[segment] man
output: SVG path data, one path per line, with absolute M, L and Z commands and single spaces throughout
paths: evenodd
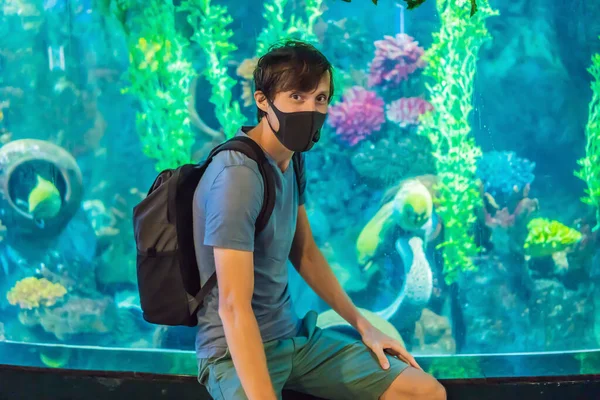
M 333 93 L 332 67 L 325 57 L 312 46 L 299 42 L 292 41 L 273 49 L 260 59 L 254 74 L 259 124 L 238 133 L 249 136 L 261 146 L 275 170 L 276 201 L 272 215 L 265 229 L 255 238 L 254 224 L 262 206 L 263 182 L 256 163 L 239 152 L 225 151 L 218 154 L 206 170 L 194 196 L 194 239 L 201 276 L 208 277 L 216 269 L 218 285 L 208 296 L 198 314 L 199 324 L 196 345 L 199 368 L 199 382 L 205 385 L 214 399 L 235 399 L 268 400 L 280 398 L 284 388 L 328 399 L 445 399 L 445 390 L 434 378 L 423 372 L 413 358 L 401 345 L 372 326 L 357 310 L 343 290 L 313 239 L 304 205 L 304 194 L 299 192 L 291 159 L 294 152 L 309 150 L 317 139 Z M 286 263 L 288 258 L 313 290 L 360 333 L 362 342 L 316 327 L 316 313 L 310 312 L 301 320 L 294 314 L 289 293 Z

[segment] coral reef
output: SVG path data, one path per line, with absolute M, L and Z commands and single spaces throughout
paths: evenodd
M 495 255 L 475 257 L 476 269 L 464 272 L 457 277 L 458 293 L 458 302 L 461 306 L 461 313 L 465 325 L 453 334 L 463 342 L 462 352 L 480 352 L 484 353 L 516 351 L 524 351 L 529 348 L 529 334 L 534 327 L 529 320 L 530 311 L 522 282 L 529 284 L 528 277 L 522 263 L 512 257 L 502 258 Z
M 581 240 L 582 236 L 580 232 L 557 221 L 544 218 L 535 218 L 529 222 L 528 227 L 529 233 L 524 244 L 525 253 L 532 257 L 542 257 L 549 256 L 555 253 L 564 251 Z
M 464 345 L 461 352 L 474 353 L 556 351 L 577 350 L 596 346 L 593 339 L 590 282 L 580 282 L 575 290 L 568 290 L 560 281 L 553 279 L 533 279 L 520 259 L 490 255 L 475 258 L 478 270 L 464 272 L 459 278 L 458 301 L 462 309 L 464 325 Z M 461 337 L 461 332 L 454 332 L 456 338 Z
M 323 21 L 315 27 L 323 51 L 332 62 L 339 68 L 348 71 L 354 68 L 358 70 L 366 69 L 372 57 L 371 55 L 374 39 L 374 32 L 367 30 L 363 22 L 356 17 L 345 17 L 344 19 Z
M 334 128 L 338 139 L 348 145 L 352 147 L 373 133 L 380 130 L 385 121 L 384 108 L 384 101 L 374 92 L 365 89 L 357 86 L 347 90 L 344 94 L 342 101 L 330 107 L 328 113 L 328 124 Z
M 306 155 L 307 193 L 307 207 L 315 207 L 327 216 L 330 222 L 331 236 L 339 235 L 344 236 L 349 240 L 354 230 L 360 229 L 355 222 L 361 219 L 365 209 L 371 204 L 373 195 L 372 191 L 360 178 L 345 155 L 333 153 L 315 149 Z M 328 171 L 324 175 L 322 171 Z
M 388 120 L 395 123 L 402 128 L 405 128 L 411 125 L 418 125 L 420 116 L 427 112 L 433 111 L 433 106 L 427 101 L 421 98 L 415 97 L 411 97 L 407 98 L 401 98 L 392 102 L 386 106 L 386 115 Z
M 561 281 L 548 279 L 539 279 L 534 281 L 532 289 L 532 296 L 529 303 L 529 316 L 531 323 L 536 329 L 531 330 L 528 335 L 530 339 L 526 351 L 563 351 L 596 348 L 597 343 L 593 335 L 594 314 L 593 296 L 589 282 L 581 282 L 575 290 L 569 290 Z
M 399 33 L 395 36 L 386 35 L 383 40 L 379 40 L 375 42 L 376 49 L 375 56 L 370 65 L 370 73 L 368 83 L 370 87 L 395 88 L 410 75 L 416 71 L 425 67 L 425 62 L 422 58 L 424 51 L 412 37 L 403 33 Z
M 373 141 L 367 139 L 359 144 L 356 148 L 356 152 L 351 157 L 352 165 L 361 176 L 369 182 L 373 182 L 373 186 L 386 186 L 394 184 L 405 178 L 424 174 L 435 173 L 433 159 L 431 154 L 429 141 L 425 137 L 406 136 L 385 138 Z M 416 147 L 421 151 L 415 151 Z
M 460 271 L 471 270 L 475 267 L 471 259 L 479 251 L 472 235 L 476 218 L 474 214 L 475 210 L 481 207 L 481 198 L 475 181 L 476 163 L 481 151 L 470 134 L 470 128 L 468 117 L 473 108 L 472 97 L 478 50 L 490 37 L 485 25 L 486 19 L 498 13 L 489 6 L 487 1 L 482 2 L 479 13 L 472 18 L 465 18 L 469 11 L 466 3 L 446 0 L 438 0 L 436 4 L 442 20 L 441 30 L 434 34 L 434 42 L 425 55 L 427 65 L 423 74 L 434 79 L 434 84 L 428 87 L 431 102 L 435 111 L 423 115 L 419 133 L 429 138 L 433 146 L 437 172 L 440 180 L 439 188 L 440 196 L 437 211 L 444 222 L 445 229 L 445 242 L 439 246 L 443 248 L 444 268 L 447 283 L 453 282 Z
M 7 299 L 11 305 L 17 305 L 22 309 L 31 310 L 40 307 L 48 307 L 57 303 L 67 292 L 64 286 L 60 284 L 51 282 L 44 278 L 39 279 L 34 277 L 29 277 L 18 281 L 14 287 L 7 293 Z
M 527 225 L 531 219 L 540 208 L 538 199 L 529 197 L 530 185 L 527 183 L 522 191 L 514 190 L 500 206 L 495 198 L 491 194 L 484 192 L 482 184 L 482 196 L 484 201 L 483 214 L 483 220 L 485 225 L 490 231 L 490 242 L 493 246 L 493 250 L 498 254 L 511 254 L 515 255 L 523 253 L 523 246 L 527 233 Z
M 586 196 L 582 200 L 586 203 L 596 208 L 596 224 L 594 231 L 600 228 L 600 53 L 593 55 L 592 64 L 587 70 L 592 76 L 591 88 L 592 90 L 592 98 L 589 105 L 589 110 L 588 121 L 585 129 L 587 142 L 586 145 L 586 156 L 578 161 L 579 165 L 583 168 L 575 174 L 587 183 Z
M 535 177 L 533 172 L 536 164 L 525 158 L 518 157 L 515 152 L 507 151 L 491 151 L 483 154 L 477 163 L 477 170 L 476 177 L 482 180 L 485 192 L 489 193 L 495 197 L 499 195 L 507 196 L 514 192 L 521 192 L 525 187 L 533 182 Z
M 68 340 L 74 335 L 83 334 L 107 334 L 113 331 L 117 322 L 117 314 L 114 301 L 108 297 L 96 299 L 72 296 L 63 304 L 52 307 L 38 309 L 31 312 L 25 311 L 19 314 L 19 321 L 26 326 L 33 327 L 39 325 L 47 332 L 52 334 L 58 339 L 63 341 Z
M 95 272 L 97 283 L 102 286 L 118 284 L 136 285 L 135 248 L 135 243 L 122 240 L 123 236 L 130 237 L 133 233 L 133 227 L 130 222 L 132 206 L 142 200 L 145 194 L 135 188 L 130 188 L 127 192 L 114 194 L 110 197 L 106 195 L 107 200 L 103 201 L 97 198 L 88 200 L 82 205 L 90 221 L 98 239 L 97 253 L 98 265 Z

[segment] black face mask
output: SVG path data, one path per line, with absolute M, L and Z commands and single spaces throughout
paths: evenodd
M 267 122 L 280 142 L 288 149 L 295 152 L 302 152 L 310 150 L 313 146 L 320 138 L 320 130 L 326 118 L 326 114 L 313 111 L 307 111 L 287 113 L 282 112 L 276 108 L 270 100 L 267 101 L 272 108 L 279 121 L 279 130 L 275 131 L 266 115 Z

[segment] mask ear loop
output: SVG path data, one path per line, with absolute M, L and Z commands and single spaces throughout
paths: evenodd
M 276 134 L 279 132 L 275 130 L 271 124 L 267 113 L 263 111 L 264 115 L 264 118 L 266 118 L 268 124 L 272 131 Z M 266 98 L 268 103 L 271 108 L 274 108 L 271 102 L 268 98 Z M 280 127 L 281 129 L 281 126 Z

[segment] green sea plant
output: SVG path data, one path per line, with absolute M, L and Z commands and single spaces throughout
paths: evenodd
M 187 20 L 193 30 L 190 40 L 198 45 L 207 58 L 207 67 L 201 72 L 212 86 L 209 100 L 215 107 L 215 115 L 222 128 L 225 138 L 230 138 L 247 121 L 238 102 L 232 98 L 237 81 L 229 75 L 228 68 L 232 60 L 232 53 L 238 49 L 233 40 L 233 32 L 229 27 L 233 20 L 226 7 L 207 0 L 184 0 L 177 9 L 169 2 L 162 0 L 151 0 L 142 10 L 134 7 L 141 3 L 128 0 L 113 0 L 103 5 L 120 24 L 128 40 L 131 62 L 127 77 L 132 84 L 122 92 L 134 94 L 141 109 L 137 116 L 137 126 L 144 152 L 149 157 L 157 160 L 156 169 L 172 168 L 191 161 L 191 149 L 194 140 L 187 111 L 189 85 L 196 73 L 186 57 L 186 48 L 189 44 L 175 28 L 175 11 L 187 12 Z M 306 20 L 293 14 L 287 25 L 282 12 L 288 0 L 270 0 L 265 3 L 265 19 L 269 22 L 258 37 L 257 54 L 261 54 L 273 43 L 286 37 L 297 38 L 307 42 L 317 43 L 314 27 L 316 21 L 322 14 L 322 0 L 305 0 Z
M 485 26 L 485 19 L 499 14 L 492 9 L 487 0 L 481 1 L 480 12 L 471 19 L 464 18 L 469 11 L 468 0 L 437 0 L 437 8 L 442 20 L 440 31 L 433 34 L 433 45 L 426 51 L 424 58 L 427 63 L 423 74 L 433 79 L 433 84 L 426 84 L 430 102 L 435 110 L 422 115 L 418 133 L 429 138 L 432 145 L 439 182 L 439 198 L 436 210 L 440 215 L 445 224 L 445 241 L 439 246 L 443 249 L 445 281 L 449 284 L 455 281 L 461 271 L 475 270 L 473 258 L 479 251 L 473 237 L 476 218 L 474 210 L 483 206 L 476 178 L 476 162 L 482 153 L 472 136 L 468 118 L 473 108 L 472 101 L 474 78 L 479 49 L 491 36 Z
M 314 27 L 317 20 L 323 15 L 323 0 L 305 0 L 305 7 L 306 21 L 296 15 L 292 14 L 288 23 L 284 16 L 284 10 L 288 0 L 271 0 L 265 2 L 263 16 L 268 23 L 264 27 L 257 39 L 256 59 L 268 51 L 270 46 L 284 39 L 295 39 L 318 46 L 318 39 L 314 31 Z M 342 93 L 347 85 L 347 82 L 350 78 L 340 69 L 334 66 L 333 71 L 333 78 L 337 93 Z
M 318 42 L 317 38 L 314 32 L 314 26 L 319 17 L 323 14 L 322 0 L 306 0 L 305 4 L 306 20 L 295 15 L 291 14 L 289 24 L 285 17 L 285 10 L 288 0 L 267 0 L 264 4 L 264 10 L 263 15 L 264 19 L 267 23 L 263 28 L 257 39 L 256 57 L 259 57 L 266 53 L 271 45 L 285 38 L 292 38 L 313 44 Z
M 543 257 L 550 256 L 555 253 L 559 253 L 564 251 L 578 242 L 582 238 L 582 234 L 578 231 L 567 226 L 555 220 L 551 220 L 544 218 L 534 218 L 527 224 L 528 234 L 525 240 L 524 246 L 525 254 L 531 257 Z
M 427 0 L 404 0 L 404 1 L 407 5 L 407 9 L 413 9 L 418 7 L 423 4 Z M 470 15 L 471 17 L 478 11 L 477 0 L 469 0 L 470 4 Z M 376 5 L 378 4 L 378 0 L 372 0 L 372 3 Z M 342 0 L 349 3 L 353 0 Z
M 110 9 L 127 34 L 130 62 L 127 74 L 130 85 L 121 92 L 132 94 L 136 99 L 140 109 L 136 116 L 137 131 L 140 137 L 144 154 L 156 161 L 155 167 L 158 171 L 191 162 L 191 150 L 194 140 L 193 134 L 189 127 L 187 108 L 189 83 L 195 74 L 193 67 L 186 57 L 185 51 L 188 43 L 176 30 L 174 16 L 175 9 L 172 2 L 161 0 L 149 0 L 144 6 L 143 10 L 133 10 L 132 2 L 118 1 Z M 132 17 L 128 20 L 124 19 L 125 12 Z
M 273 0 L 264 2 L 264 9 L 263 14 L 264 20 L 269 22 L 263 29 L 257 38 L 256 54 L 258 58 L 265 53 L 266 53 L 271 44 L 279 40 L 283 36 L 287 34 L 286 22 L 284 12 L 288 0 Z
M 209 101 L 214 104 L 216 117 L 223 128 L 226 138 L 232 137 L 242 124 L 246 124 L 246 118 L 242 112 L 239 102 L 232 99 L 233 91 L 237 81 L 230 76 L 227 69 L 231 58 L 231 54 L 237 50 L 237 46 L 232 41 L 234 34 L 228 27 L 233 21 L 225 6 L 211 3 L 211 0 L 184 0 L 178 9 L 189 13 L 187 19 L 194 31 L 191 40 L 198 44 L 208 59 L 207 68 L 202 72 L 211 85 L 212 89 Z M 306 21 L 293 14 L 288 25 L 284 17 L 284 9 L 288 0 L 270 0 L 265 3 L 263 16 L 268 23 L 262 30 L 257 39 L 257 56 L 264 54 L 272 44 L 287 37 L 294 37 L 310 43 L 317 41 L 314 31 L 314 24 L 322 13 L 322 0 L 305 0 Z
M 586 152 L 585 156 L 577 162 L 582 168 L 574 174 L 587 183 L 587 187 L 585 191 L 586 196 L 581 199 L 584 203 L 596 208 L 596 224 L 592 231 L 597 231 L 600 226 L 600 53 L 595 53 L 592 58 L 592 64 L 587 70 L 592 76 L 591 86 L 592 92 L 592 98 L 589 104 L 588 121 L 585 128 L 586 138 Z
M 290 27 L 288 30 L 288 34 L 293 37 L 298 39 L 315 45 L 318 41 L 317 37 L 314 32 L 314 26 L 318 19 L 323 13 L 323 0 L 305 0 L 305 7 L 306 21 L 294 15 L 291 16 L 290 21 Z
M 228 28 L 233 20 L 225 6 L 211 3 L 211 0 L 184 0 L 178 9 L 189 13 L 187 20 L 194 31 L 191 40 L 200 46 L 208 60 L 206 69 L 202 72 L 211 85 L 211 94 L 209 101 L 215 105 L 215 115 L 223 130 L 226 138 L 232 138 L 241 125 L 245 125 L 246 119 L 241 110 L 239 102 L 232 99 L 233 89 L 237 82 L 230 77 L 227 70 L 231 53 L 237 50 L 237 46 L 231 41 L 234 33 Z

